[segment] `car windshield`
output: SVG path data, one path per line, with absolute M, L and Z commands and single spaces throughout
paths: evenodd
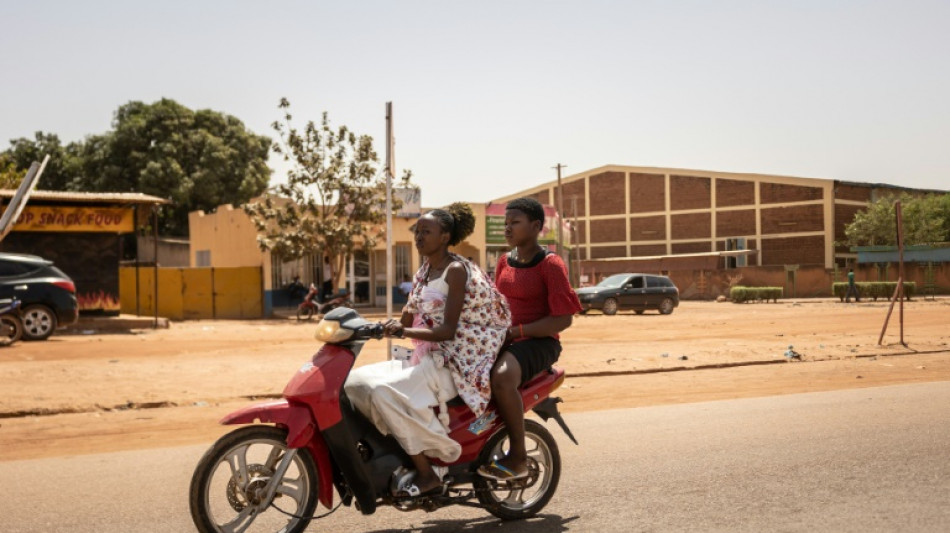
M 629 276 L 620 274 L 622 275 L 614 275 L 606 278 L 597 284 L 596 286 L 602 288 L 618 288 L 627 280 Z

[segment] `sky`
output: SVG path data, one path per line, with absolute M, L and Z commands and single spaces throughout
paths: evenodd
M 426 207 L 460 201 L 483 202 L 556 179 L 555 164 L 565 164 L 564 177 L 608 164 L 758 173 L 950 190 L 950 2 L 898 1 L 493 1 L 178 1 L 0 1 L 0 146 L 39 130 L 57 134 L 64 143 L 109 131 L 115 110 L 123 103 L 171 98 L 193 109 L 211 109 L 236 116 L 253 132 L 271 136 L 280 97 L 288 97 L 298 126 L 328 111 L 331 122 L 374 137 L 378 154 L 384 156 L 385 102 L 393 101 L 396 170 L 411 169 Z M 273 182 L 281 180 L 288 167 L 272 156 Z

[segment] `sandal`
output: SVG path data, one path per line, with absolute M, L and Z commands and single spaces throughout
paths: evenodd
M 477 473 L 484 478 L 496 481 L 511 481 L 523 479 L 529 477 L 529 472 L 517 473 L 492 459 L 489 463 L 478 468 Z

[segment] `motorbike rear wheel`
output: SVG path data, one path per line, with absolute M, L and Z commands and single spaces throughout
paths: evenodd
M 287 450 L 286 441 L 287 433 L 286 429 L 269 426 L 255 425 L 240 428 L 220 438 L 203 456 L 196 467 L 190 486 L 189 500 L 192 519 L 200 533 L 248 532 L 252 531 L 298 533 L 303 532 L 310 522 L 310 518 L 292 518 L 270 507 L 270 502 L 263 502 L 261 498 L 264 489 Z M 283 511 L 304 517 L 312 516 L 317 503 L 317 468 L 309 451 L 303 448 L 297 450 L 290 466 L 281 480 L 272 503 Z
M 558 486 L 561 468 L 561 463 L 558 446 L 549 431 L 541 424 L 533 420 L 525 420 L 526 447 L 528 452 L 530 476 L 525 480 L 510 482 L 498 482 L 478 476 L 473 482 L 479 502 L 493 515 L 504 520 L 513 520 L 530 518 L 542 510 L 553 496 Z M 479 464 L 487 464 L 490 460 L 503 457 L 507 452 L 509 447 L 507 430 L 503 428 L 489 439 L 479 458 Z
M 298 321 L 306 320 L 310 320 L 314 313 L 314 306 L 309 306 L 303 307 L 299 306 L 297 310 L 296 317 Z
M 21 339 L 24 330 L 24 326 L 21 319 L 15 314 L 0 315 L 0 346 L 6 346 L 12 344 Z

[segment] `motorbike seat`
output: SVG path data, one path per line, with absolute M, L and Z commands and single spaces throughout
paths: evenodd
M 542 371 L 526 380 L 519 386 L 519 390 L 523 390 L 528 384 L 540 375 L 546 372 L 549 373 L 554 373 L 553 367 L 548 367 L 547 369 Z M 462 406 L 466 405 L 460 396 L 458 394 L 446 403 L 447 407 Z

